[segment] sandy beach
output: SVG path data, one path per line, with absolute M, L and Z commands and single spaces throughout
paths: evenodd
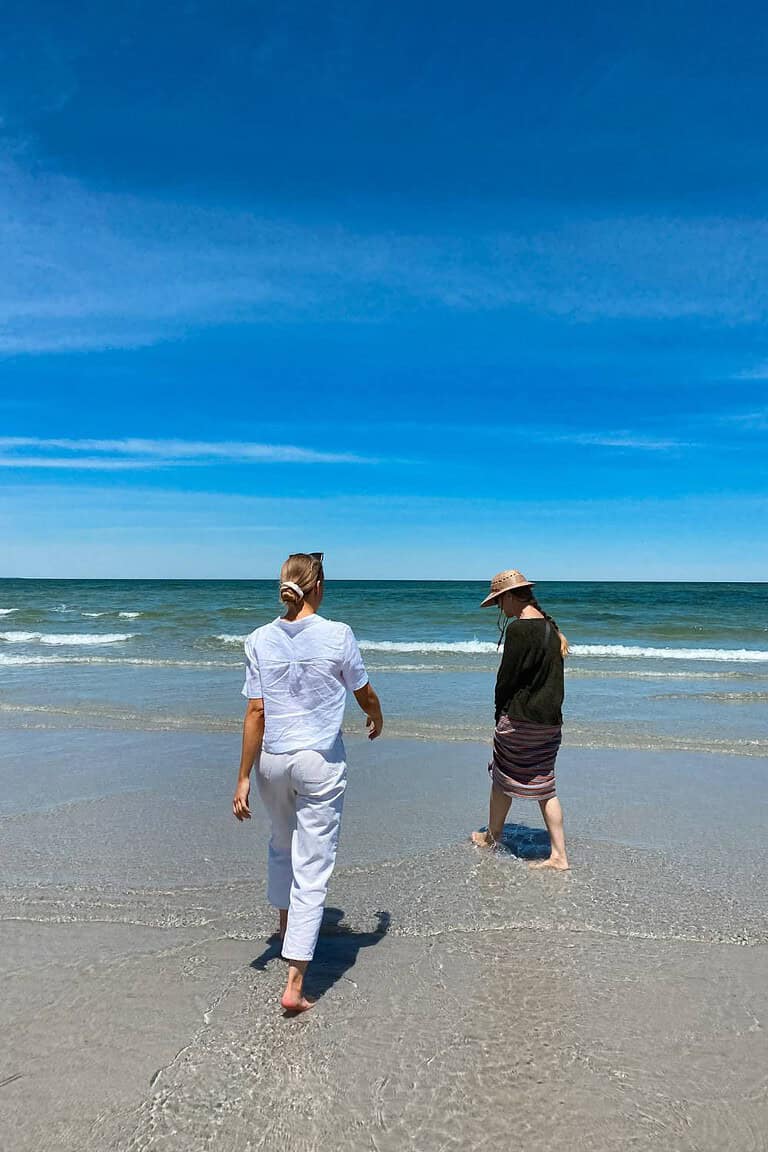
M 393 740 L 374 746 L 350 738 L 351 777 L 340 856 L 309 988 L 321 1001 L 304 1019 L 285 1019 L 277 1003 L 283 972 L 263 894 L 265 825 L 259 809 L 246 829 L 231 820 L 232 744 L 230 735 L 100 732 L 98 759 L 82 760 L 78 736 L 25 730 L 1 756 L 0 777 L 6 796 L 23 763 L 26 783 L 2 818 L 0 1069 L 3 1147 L 11 1150 L 280 1149 L 479 1149 L 514 1136 L 528 1148 L 758 1150 L 768 1130 L 768 931 L 764 831 L 768 789 L 761 760 L 748 758 L 565 749 L 559 771 L 569 821 L 572 873 L 530 873 L 525 859 L 543 853 L 546 844 L 537 806 L 513 806 L 505 851 L 482 854 L 465 837 L 485 816 L 484 745 Z

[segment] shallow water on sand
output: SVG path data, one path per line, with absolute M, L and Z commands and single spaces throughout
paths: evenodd
M 291 1024 L 259 1012 L 264 983 L 277 992 L 274 974 L 230 988 L 188 1048 L 156 1079 L 152 1093 L 137 1113 L 100 1122 L 86 1148 L 118 1144 L 127 1137 L 131 1149 L 207 1147 L 223 1139 L 229 1149 L 279 1148 L 406 1149 L 484 1148 L 514 1139 L 531 1149 L 755 1149 L 764 1147 L 766 1038 L 761 1023 L 767 1003 L 754 953 L 727 954 L 695 945 L 679 945 L 672 969 L 667 950 L 654 942 L 609 941 L 564 935 L 543 949 L 541 934 L 523 931 L 507 942 L 489 933 L 383 942 L 358 964 L 366 990 L 345 983 L 333 999 L 333 1010 Z M 745 1064 L 734 1067 L 731 1058 L 737 1052 Z
M 762 763 L 748 758 L 565 749 L 558 763 L 559 790 L 566 808 L 573 870 L 565 874 L 529 872 L 525 860 L 547 853 L 546 839 L 536 805 L 514 805 L 502 850 L 484 853 L 466 842 L 467 830 L 482 823 L 487 797 L 486 748 L 479 744 L 349 740 L 350 780 L 339 861 L 308 989 L 320 1002 L 305 1018 L 285 1019 L 277 1004 L 285 969 L 270 938 L 274 919 L 263 898 L 266 824 L 257 806 L 249 826 L 238 826 L 228 813 L 236 749 L 230 735 L 83 731 L 60 746 L 60 732 L 18 731 L 0 753 L 0 979 L 0 1068 L 6 1132 L 14 1134 L 13 1152 L 79 1152 L 281 1148 L 436 1152 L 518 1142 L 535 1152 L 560 1146 L 582 1152 L 633 1149 L 749 1152 L 767 1147 L 768 1117 L 768 892 L 764 830 L 768 788 Z
M 341 868 L 307 989 L 321 1001 L 305 1019 L 287 1020 L 276 1007 L 285 969 L 267 938 L 271 923 L 248 884 L 174 893 L 140 892 L 107 900 L 82 893 L 69 923 L 61 924 L 56 892 L 46 892 L 24 924 L 28 937 L 11 973 L 11 1008 L 23 1024 L 12 1065 L 40 1084 L 66 1085 L 71 1101 L 83 1095 L 86 1122 L 70 1115 L 55 1147 L 75 1149 L 319 1149 L 480 1149 L 515 1136 L 530 1149 L 746 1149 L 763 1149 L 768 1107 L 768 1054 L 765 921 L 752 910 L 679 882 L 675 869 L 653 853 L 575 842 L 572 875 L 533 874 L 513 855 L 480 853 L 467 844 L 391 865 Z M 20 1117 L 21 1149 L 46 1146 L 32 1110 Z M 30 1028 L 24 993 L 44 985 Z M 95 1085 L 110 1105 L 87 1106 Z M 23 1099 L 24 1079 L 15 1082 L 17 1099 Z

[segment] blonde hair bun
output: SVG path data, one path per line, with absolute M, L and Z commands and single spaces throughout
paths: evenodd
M 279 597 L 282 602 L 294 606 L 300 605 L 305 596 L 310 593 L 319 580 L 323 579 L 322 561 L 316 559 L 310 554 L 297 553 L 290 555 L 281 567 Z
M 280 588 L 280 598 L 283 602 L 291 604 L 299 604 L 304 598 L 305 594 L 304 590 L 300 585 L 293 581 L 285 578 L 281 583 Z

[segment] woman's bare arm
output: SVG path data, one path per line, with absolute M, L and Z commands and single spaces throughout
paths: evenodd
M 260 753 L 264 734 L 264 710 L 263 699 L 249 699 L 243 723 L 242 749 L 238 780 L 233 801 L 233 813 L 239 821 L 251 818 L 248 801 L 250 789 L 250 776 L 256 757 Z
M 379 736 L 383 728 L 383 717 L 379 698 L 369 682 L 354 692 L 355 699 L 367 717 L 366 723 L 369 739 L 373 740 Z

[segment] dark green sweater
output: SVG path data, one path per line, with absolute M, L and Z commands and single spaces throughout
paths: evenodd
M 559 635 L 555 627 L 550 624 L 548 639 L 545 647 L 546 620 L 541 618 L 511 621 L 507 628 L 502 658 L 497 677 L 495 695 L 495 718 L 497 723 L 503 711 L 511 718 L 546 725 L 562 725 L 562 704 L 564 696 L 564 668 Z

